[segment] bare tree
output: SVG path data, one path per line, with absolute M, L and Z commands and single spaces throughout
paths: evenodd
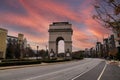
M 94 19 L 98 22 L 103 26 L 114 31 L 118 33 L 120 33 L 120 0 L 95 0 L 95 3 L 93 4 L 95 9 L 96 13 L 97 14 L 93 15 L 93 19 Z
M 116 45 L 117 49 L 117 54 L 116 52 L 117 56 L 117 60 L 118 58 L 120 61 L 120 0 L 95 0 L 95 3 L 93 4 L 95 9 L 96 13 L 97 14 L 93 15 L 93 19 L 94 19 L 104 27 L 109 29 L 113 31 L 116 35 L 116 38 L 115 38 L 118 43 L 117 47 Z M 113 55 L 114 57 L 113 51 L 112 54 L 110 52 L 110 55 Z

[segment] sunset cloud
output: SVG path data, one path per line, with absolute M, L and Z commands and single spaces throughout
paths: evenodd
M 63 1 L 57 0 L 2 0 L 0 4 L 0 23 L 1 27 L 8 29 L 10 35 L 15 35 L 15 37 L 17 33 L 23 33 L 29 42 L 34 42 L 39 43 L 40 46 L 41 44 L 41 48 L 46 48 L 43 46 L 48 45 L 48 34 L 49 24 L 53 23 L 52 22 L 62 21 L 67 21 L 71 23 L 74 31 L 73 38 L 73 51 L 76 50 L 87 48 L 94 47 L 96 39 L 97 37 L 101 42 L 103 37 L 106 33 L 107 34 L 111 32 L 104 28 L 99 24 L 91 18 L 94 12 L 94 9 L 91 2 L 95 0 L 61 0 Z

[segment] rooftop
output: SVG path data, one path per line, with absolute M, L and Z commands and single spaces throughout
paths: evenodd
M 8 35 L 7 37 L 12 38 L 19 38 L 17 37 Z
M 68 25 L 70 23 L 68 22 L 53 22 L 53 23 L 49 25 Z
M 7 31 L 9 30 L 6 29 L 0 28 L 0 30 Z

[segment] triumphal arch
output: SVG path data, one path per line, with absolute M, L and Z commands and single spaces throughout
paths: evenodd
M 54 56 L 57 57 L 58 51 L 58 43 L 60 40 L 64 40 L 64 45 L 65 43 L 64 48 L 65 48 L 64 51 L 65 49 L 64 53 L 65 51 L 65 56 L 70 56 L 69 53 L 71 54 L 72 52 L 72 36 L 73 32 L 72 28 L 72 24 L 71 24 L 68 22 L 53 22 L 53 23 L 49 25 L 49 31 L 48 29 L 49 35 L 49 50 L 50 56 Z

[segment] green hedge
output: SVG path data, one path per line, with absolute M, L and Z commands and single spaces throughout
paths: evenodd
M 67 60 L 63 59 L 65 60 L 43 60 L 42 62 L 46 63 L 50 63 L 61 62 L 69 61 L 71 60 Z
M 7 66 L 12 66 L 23 65 L 36 64 L 40 64 L 42 62 L 47 63 L 51 63 L 60 62 L 71 61 L 68 59 L 59 60 L 55 60 L 53 59 L 54 60 L 49 59 L 41 60 L 36 60 L 22 59 L 8 59 L 10 60 L 6 59 L 8 60 L 2 60 L 1 64 L 0 62 L 0 67 Z
M 23 65 L 36 64 L 40 64 L 42 62 L 39 60 L 33 60 L 29 61 L 16 61 L 6 62 L 2 62 L 1 61 L 0 66 L 12 66 Z
M 1 61 L 4 62 L 9 62 L 20 61 L 32 61 L 29 59 L 5 59 Z
M 74 59 L 79 60 L 84 59 L 84 57 L 76 56 L 71 58 L 73 59 L 76 60 Z
M 72 55 L 72 59 L 76 59 L 80 60 L 84 58 L 82 53 L 73 53 Z

